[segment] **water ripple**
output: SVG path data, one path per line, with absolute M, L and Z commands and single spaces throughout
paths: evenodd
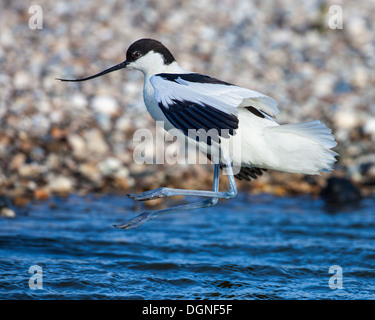
M 368 198 L 356 212 L 330 214 L 325 211 L 321 201 L 305 198 L 275 198 L 268 196 L 249 197 L 230 202 L 224 202 L 213 208 L 172 215 L 151 221 L 139 228 L 126 232 L 112 228 L 114 222 L 123 220 L 135 214 L 120 208 L 130 208 L 129 199 L 113 196 L 88 201 L 77 195 L 63 201 L 56 199 L 53 206 L 46 203 L 35 203 L 28 207 L 29 215 L 20 215 L 14 220 L 0 219 L 0 299 L 373 299 L 375 291 L 375 218 L 373 214 L 374 199 Z M 32 265 L 39 265 L 43 271 L 43 290 L 31 290 L 28 285 L 31 274 L 27 273 Z M 342 266 L 344 289 L 329 289 L 329 266 Z M 112 206 L 106 206 L 109 200 Z

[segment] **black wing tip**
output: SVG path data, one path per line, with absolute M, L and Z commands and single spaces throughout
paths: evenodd
M 241 169 L 239 173 L 235 175 L 235 179 L 236 178 L 240 180 L 246 179 L 244 180 L 250 181 L 256 179 L 263 174 L 264 171 L 267 171 L 267 169 L 252 167 L 241 167 Z

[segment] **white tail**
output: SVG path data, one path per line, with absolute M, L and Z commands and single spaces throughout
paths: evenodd
M 320 174 L 319 171 L 324 172 L 328 172 L 332 170 L 333 163 L 336 161 L 335 156 L 339 155 L 330 149 L 337 145 L 332 134 L 331 130 L 319 121 L 304 122 L 306 123 L 289 124 L 264 128 L 265 141 L 274 154 L 273 164 L 270 168 L 282 171 L 309 174 Z

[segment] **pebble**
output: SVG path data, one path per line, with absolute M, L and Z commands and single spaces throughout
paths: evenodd
M 73 107 L 78 109 L 85 110 L 85 109 L 88 105 L 88 102 L 85 96 L 82 94 L 76 93 L 78 94 L 74 94 L 71 99 L 71 104 L 72 102 Z
M 375 116 L 371 117 L 369 117 L 366 121 L 364 125 L 363 129 L 365 133 L 371 135 L 373 140 L 375 140 Z
M 34 198 L 37 200 L 46 200 L 50 198 L 50 191 L 46 188 L 38 188 L 34 190 Z
M 31 163 L 29 164 L 24 164 L 18 168 L 18 173 L 21 178 L 34 178 L 42 173 L 45 167 L 36 163 Z
M 16 214 L 12 209 L 8 208 L 1 208 L 0 212 L 0 216 L 7 218 L 15 218 L 16 216 Z
M 70 134 L 67 139 L 72 149 L 72 153 L 75 158 L 80 159 L 85 159 L 87 156 L 86 142 L 85 141 L 80 135 L 76 134 Z
M 107 158 L 103 161 L 98 164 L 98 166 L 99 170 L 102 175 L 107 176 L 111 175 L 117 172 L 122 166 L 122 164 L 120 160 L 116 158 L 112 157 L 108 157 L 110 158 Z
M 68 194 L 72 192 L 74 188 L 74 183 L 72 179 L 71 178 L 59 175 L 59 176 L 50 175 L 48 178 L 49 182 L 48 183 L 48 189 L 52 191 L 53 192 L 60 194 Z
M 95 184 L 100 184 L 102 181 L 102 176 L 98 168 L 98 165 L 95 163 L 91 162 L 87 162 L 80 165 L 79 166 L 79 172 L 85 177 L 91 181 L 97 183 Z
M 359 202 L 362 198 L 361 192 L 352 182 L 352 181 L 346 178 L 336 177 L 332 177 L 327 180 L 327 185 L 321 190 L 320 195 L 325 201 L 327 204 L 337 206 L 351 206 Z
M 111 97 L 105 96 L 95 96 L 92 102 L 92 107 L 94 110 L 96 112 L 110 116 L 111 116 L 117 113 L 119 108 L 117 103 L 116 100 Z
M 96 129 L 91 129 L 86 131 L 85 130 L 84 137 L 85 141 L 85 145 L 89 154 L 100 155 L 105 155 L 109 153 L 109 147 L 106 141 L 105 140 L 103 135 L 100 130 Z

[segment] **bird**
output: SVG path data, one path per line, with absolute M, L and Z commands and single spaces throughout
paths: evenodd
M 142 201 L 177 195 L 202 197 L 202 200 L 163 209 L 143 212 L 135 217 L 113 226 L 122 229 L 131 229 L 160 216 L 166 214 L 214 206 L 221 199 L 232 199 L 238 194 L 235 178 L 249 180 L 256 178 L 266 170 L 276 170 L 285 172 L 318 175 L 322 172 L 331 172 L 337 155 L 332 149 L 337 145 L 331 129 L 327 128 L 320 120 L 314 120 L 300 123 L 280 124 L 275 119 L 279 113 L 278 104 L 274 99 L 257 91 L 249 89 L 202 74 L 186 70 L 180 66 L 170 51 L 159 41 L 145 37 L 134 42 L 128 48 L 125 61 L 94 75 L 77 79 L 68 79 L 56 78 L 57 80 L 73 82 L 90 80 L 121 69 L 131 69 L 140 71 L 144 74 L 143 95 L 145 106 L 154 120 L 163 123 L 165 131 L 172 130 L 205 153 L 214 164 L 213 190 L 199 190 L 177 189 L 162 187 L 137 194 L 128 194 L 131 199 Z M 219 191 L 220 168 L 228 178 L 230 188 L 226 191 Z

